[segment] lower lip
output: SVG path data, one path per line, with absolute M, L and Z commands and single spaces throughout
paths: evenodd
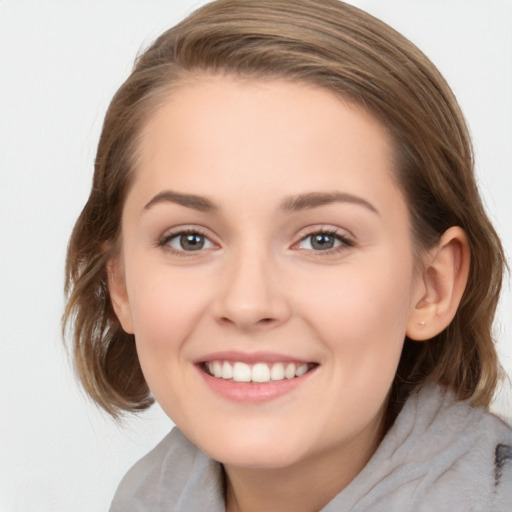
M 303 375 L 292 379 L 285 379 L 278 381 L 270 381 L 266 383 L 255 383 L 237 382 L 211 376 L 205 372 L 198 366 L 198 370 L 204 380 L 211 390 L 222 397 L 235 402 L 254 403 L 260 403 L 270 401 L 292 392 L 299 386 L 308 380 L 311 375 L 316 371 L 315 367 Z

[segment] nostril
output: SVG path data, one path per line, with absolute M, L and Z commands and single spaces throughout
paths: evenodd
M 258 320 L 254 321 L 249 321 L 245 322 L 239 319 L 238 321 L 227 316 L 223 316 L 219 318 L 219 322 L 227 326 L 238 326 L 243 328 L 252 326 L 253 327 L 260 327 L 269 326 L 275 323 L 276 319 L 269 317 L 262 318 Z

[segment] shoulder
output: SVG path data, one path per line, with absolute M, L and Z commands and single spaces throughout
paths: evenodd
M 512 428 L 485 408 L 471 406 L 468 402 L 456 400 L 453 394 L 438 386 L 426 386 L 409 397 L 395 423 L 366 467 L 338 497 L 343 504 L 351 504 L 346 510 L 370 512 L 384 510 L 421 512 L 434 510 L 456 512 L 487 511 L 502 512 L 509 511 L 512 500 Z
M 488 510 L 501 511 L 509 510 L 512 497 L 512 429 L 506 422 L 491 413 L 485 407 L 474 407 L 467 401 L 458 401 L 452 393 L 438 386 L 427 386 L 410 397 L 390 434 L 390 444 L 397 449 L 399 443 L 407 447 L 408 454 L 400 454 L 418 473 L 418 478 L 414 480 L 415 496 L 417 500 L 417 510 L 484 511 Z
M 503 512 L 508 511 L 512 502 L 512 429 L 509 424 L 483 407 L 474 407 L 467 401 L 457 401 L 452 393 L 439 387 L 428 387 L 411 397 L 409 406 L 411 411 L 418 415 L 416 422 L 420 426 L 415 432 L 415 444 L 423 440 L 431 451 L 429 478 L 433 480 L 429 485 L 425 485 L 425 499 L 429 505 L 417 510 L 431 510 L 436 507 L 440 510 L 496 511 Z M 408 422 L 407 418 L 403 418 L 404 423 Z
M 222 471 L 220 465 L 208 457 L 203 453 L 175 428 L 152 450 L 135 464 L 123 478 L 116 492 L 110 508 L 110 512 L 144 512 L 149 510 L 153 512 L 174 511 L 192 512 L 197 510 L 206 509 L 214 511 L 222 504 Z

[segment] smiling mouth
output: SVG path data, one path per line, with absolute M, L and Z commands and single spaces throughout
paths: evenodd
M 217 361 L 204 362 L 199 365 L 203 371 L 212 377 L 234 382 L 247 383 L 264 383 L 294 379 L 302 376 L 317 367 L 318 363 L 296 363 L 290 362 L 284 363 L 278 362 L 269 364 L 261 362 L 253 364 L 248 364 L 243 362 Z

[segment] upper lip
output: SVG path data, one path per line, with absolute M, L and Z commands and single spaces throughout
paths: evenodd
M 285 363 L 295 363 L 302 364 L 315 362 L 310 360 L 294 356 L 270 352 L 254 352 L 250 353 L 235 351 L 221 351 L 207 354 L 193 361 L 198 364 L 200 363 L 216 361 L 222 361 L 243 362 L 247 364 L 264 363 L 276 363 L 280 362 Z

